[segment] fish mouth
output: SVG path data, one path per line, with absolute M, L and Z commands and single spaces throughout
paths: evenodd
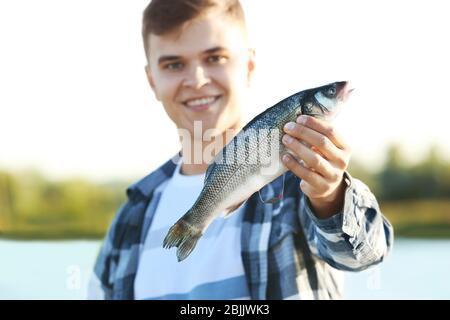
M 351 83 L 347 81 L 342 81 L 337 84 L 337 93 L 338 91 L 337 98 L 338 100 L 343 102 L 347 101 L 349 97 L 354 90 L 355 88 L 349 84 Z
M 313 105 L 317 108 L 313 108 L 305 106 L 302 111 L 306 114 L 314 117 L 323 118 L 327 118 L 329 114 L 333 114 L 335 111 L 331 110 L 336 107 L 336 103 L 331 109 L 325 105 L 319 100 L 315 94 L 310 97 L 312 105 Z M 335 82 L 336 95 L 334 99 L 337 104 L 340 104 L 346 102 L 351 94 L 355 89 L 350 85 L 348 81 Z M 315 110 L 316 112 L 312 111 Z

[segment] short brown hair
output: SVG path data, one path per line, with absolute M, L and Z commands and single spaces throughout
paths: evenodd
M 192 20 L 200 16 L 212 8 L 217 8 L 227 16 L 230 17 L 245 27 L 245 15 L 239 0 L 152 0 L 143 12 L 142 33 L 146 58 L 149 54 L 149 35 L 152 33 L 156 35 L 164 35 L 178 28 L 188 21 Z

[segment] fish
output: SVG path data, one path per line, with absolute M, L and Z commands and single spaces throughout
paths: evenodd
M 339 111 L 341 106 L 346 102 L 351 91 L 347 81 L 341 81 L 314 88 L 300 91 L 282 100 L 255 117 L 216 155 L 206 171 L 203 188 L 192 207 L 170 228 L 163 241 L 163 247 L 167 249 L 177 247 L 176 255 L 179 262 L 187 258 L 194 249 L 199 240 L 213 220 L 221 216 L 227 217 L 234 212 L 252 195 L 287 171 L 281 160 L 282 154 L 289 153 L 296 156 L 281 143 L 284 125 L 290 122 L 295 122 L 300 115 L 307 115 L 331 121 Z M 274 199 L 267 201 L 273 203 Z

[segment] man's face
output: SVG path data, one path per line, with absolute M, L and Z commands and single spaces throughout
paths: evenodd
M 202 121 L 203 130 L 216 128 L 215 134 L 223 133 L 226 129 L 239 127 L 241 116 L 241 108 L 246 95 L 250 77 L 254 67 L 253 52 L 249 50 L 244 32 L 238 24 L 227 17 L 211 13 L 204 17 L 188 22 L 181 30 L 160 36 L 151 34 L 149 41 L 149 64 L 146 68 L 148 79 L 157 99 L 161 101 L 168 115 L 178 128 L 188 129 L 193 135 L 194 121 Z

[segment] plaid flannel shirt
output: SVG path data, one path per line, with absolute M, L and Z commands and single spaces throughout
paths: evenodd
M 251 299 L 336 299 L 343 297 L 336 275 L 336 269 L 350 271 L 363 270 L 382 261 L 391 249 L 393 241 L 393 228 L 381 212 L 374 196 L 364 184 L 346 174 L 347 185 L 343 211 L 327 219 L 318 219 L 311 210 L 307 199 L 299 187 L 300 179 L 288 171 L 285 175 L 283 199 L 277 203 L 271 204 L 263 203 L 256 192 L 246 202 L 241 232 L 242 250 L 241 254 Z M 161 194 L 154 192 L 157 187 L 172 176 L 176 165 L 173 158 L 152 173 L 127 189 L 128 200 L 118 211 L 108 231 L 101 248 L 94 269 L 94 276 L 104 299 L 134 299 L 134 283 L 141 251 Z M 283 179 L 280 177 L 260 190 L 262 199 L 270 199 L 282 190 Z

